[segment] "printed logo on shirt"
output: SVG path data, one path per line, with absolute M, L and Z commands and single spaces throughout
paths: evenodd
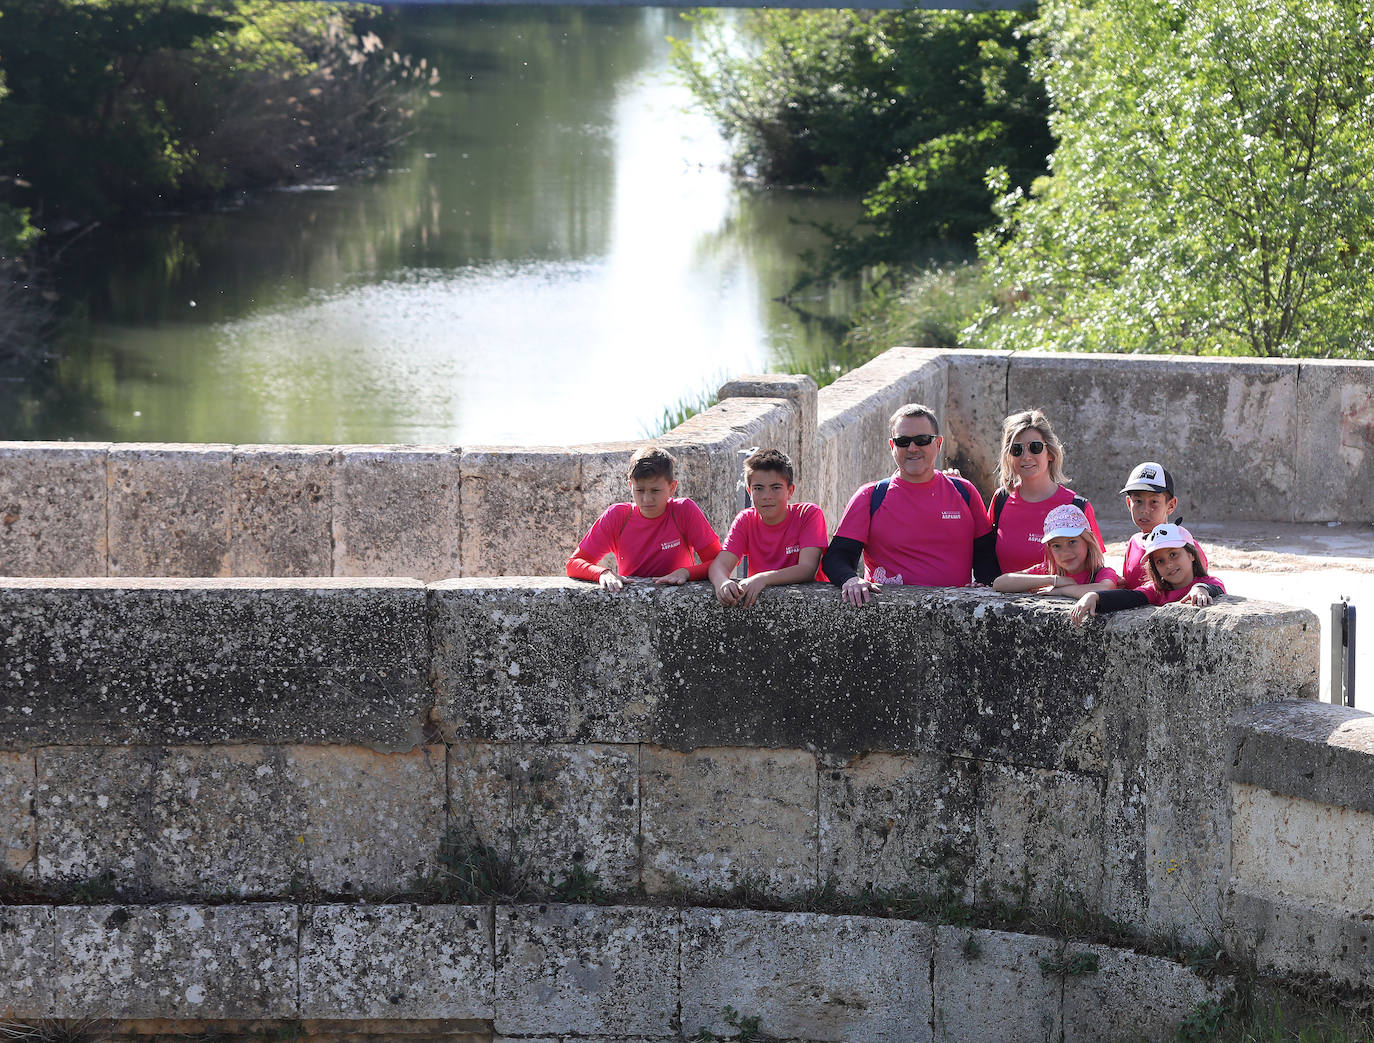
M 961 511 L 957 510 L 944 510 L 941 515 L 943 520 L 960 520 L 963 516 Z
M 661 543 L 660 547 L 664 552 L 680 546 L 682 542 L 681 538 Z
M 880 566 L 874 570 L 872 580 L 881 585 L 899 585 L 903 584 L 903 579 L 900 573 L 893 577 L 889 577 L 886 572 L 885 567 Z
M 785 554 L 791 554 L 795 553 L 799 554 L 801 549 L 800 545 L 786 547 Z

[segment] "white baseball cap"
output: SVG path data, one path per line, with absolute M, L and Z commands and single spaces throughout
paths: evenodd
M 1041 542 L 1045 543 L 1055 538 L 1079 535 L 1090 528 L 1085 512 L 1073 504 L 1062 504 L 1049 511 L 1044 520 L 1044 530 Z

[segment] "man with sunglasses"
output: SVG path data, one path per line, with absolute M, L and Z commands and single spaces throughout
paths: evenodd
M 979 582 L 988 583 L 998 574 L 994 535 L 979 491 L 963 478 L 946 475 L 936 467 L 942 444 L 937 418 L 927 406 L 911 404 L 902 407 L 891 417 L 889 446 L 897 471 L 888 479 L 862 486 L 851 499 L 822 561 L 824 573 L 840 589 L 843 601 L 855 605 L 866 604 L 884 585 L 967 586 L 973 573 Z M 863 574 L 858 573 L 862 554 Z

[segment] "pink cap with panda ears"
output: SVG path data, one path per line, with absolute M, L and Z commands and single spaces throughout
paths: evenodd
M 1195 540 L 1188 531 L 1180 525 L 1167 523 L 1156 526 L 1145 539 L 1144 548 L 1147 555 L 1158 549 L 1189 546 L 1195 544 Z

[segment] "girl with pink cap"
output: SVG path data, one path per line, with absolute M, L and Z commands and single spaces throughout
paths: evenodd
M 1105 565 L 1103 550 L 1092 530 L 1090 521 L 1083 510 L 1071 503 L 1054 507 L 1045 515 L 1041 540 L 1043 560 L 1022 571 L 1005 573 L 994 579 L 993 589 L 1008 593 L 1037 593 L 1077 598 L 1091 592 L 1115 590 L 1120 581 L 1119 574 Z
M 1109 612 L 1149 605 L 1159 606 L 1176 602 L 1201 607 L 1209 605 L 1226 590 L 1222 582 L 1208 573 L 1191 534 L 1180 525 L 1165 523 L 1155 527 L 1145 540 L 1146 566 L 1150 581 L 1135 589 L 1084 593 L 1071 610 L 1071 621 L 1080 626 L 1098 612 Z

